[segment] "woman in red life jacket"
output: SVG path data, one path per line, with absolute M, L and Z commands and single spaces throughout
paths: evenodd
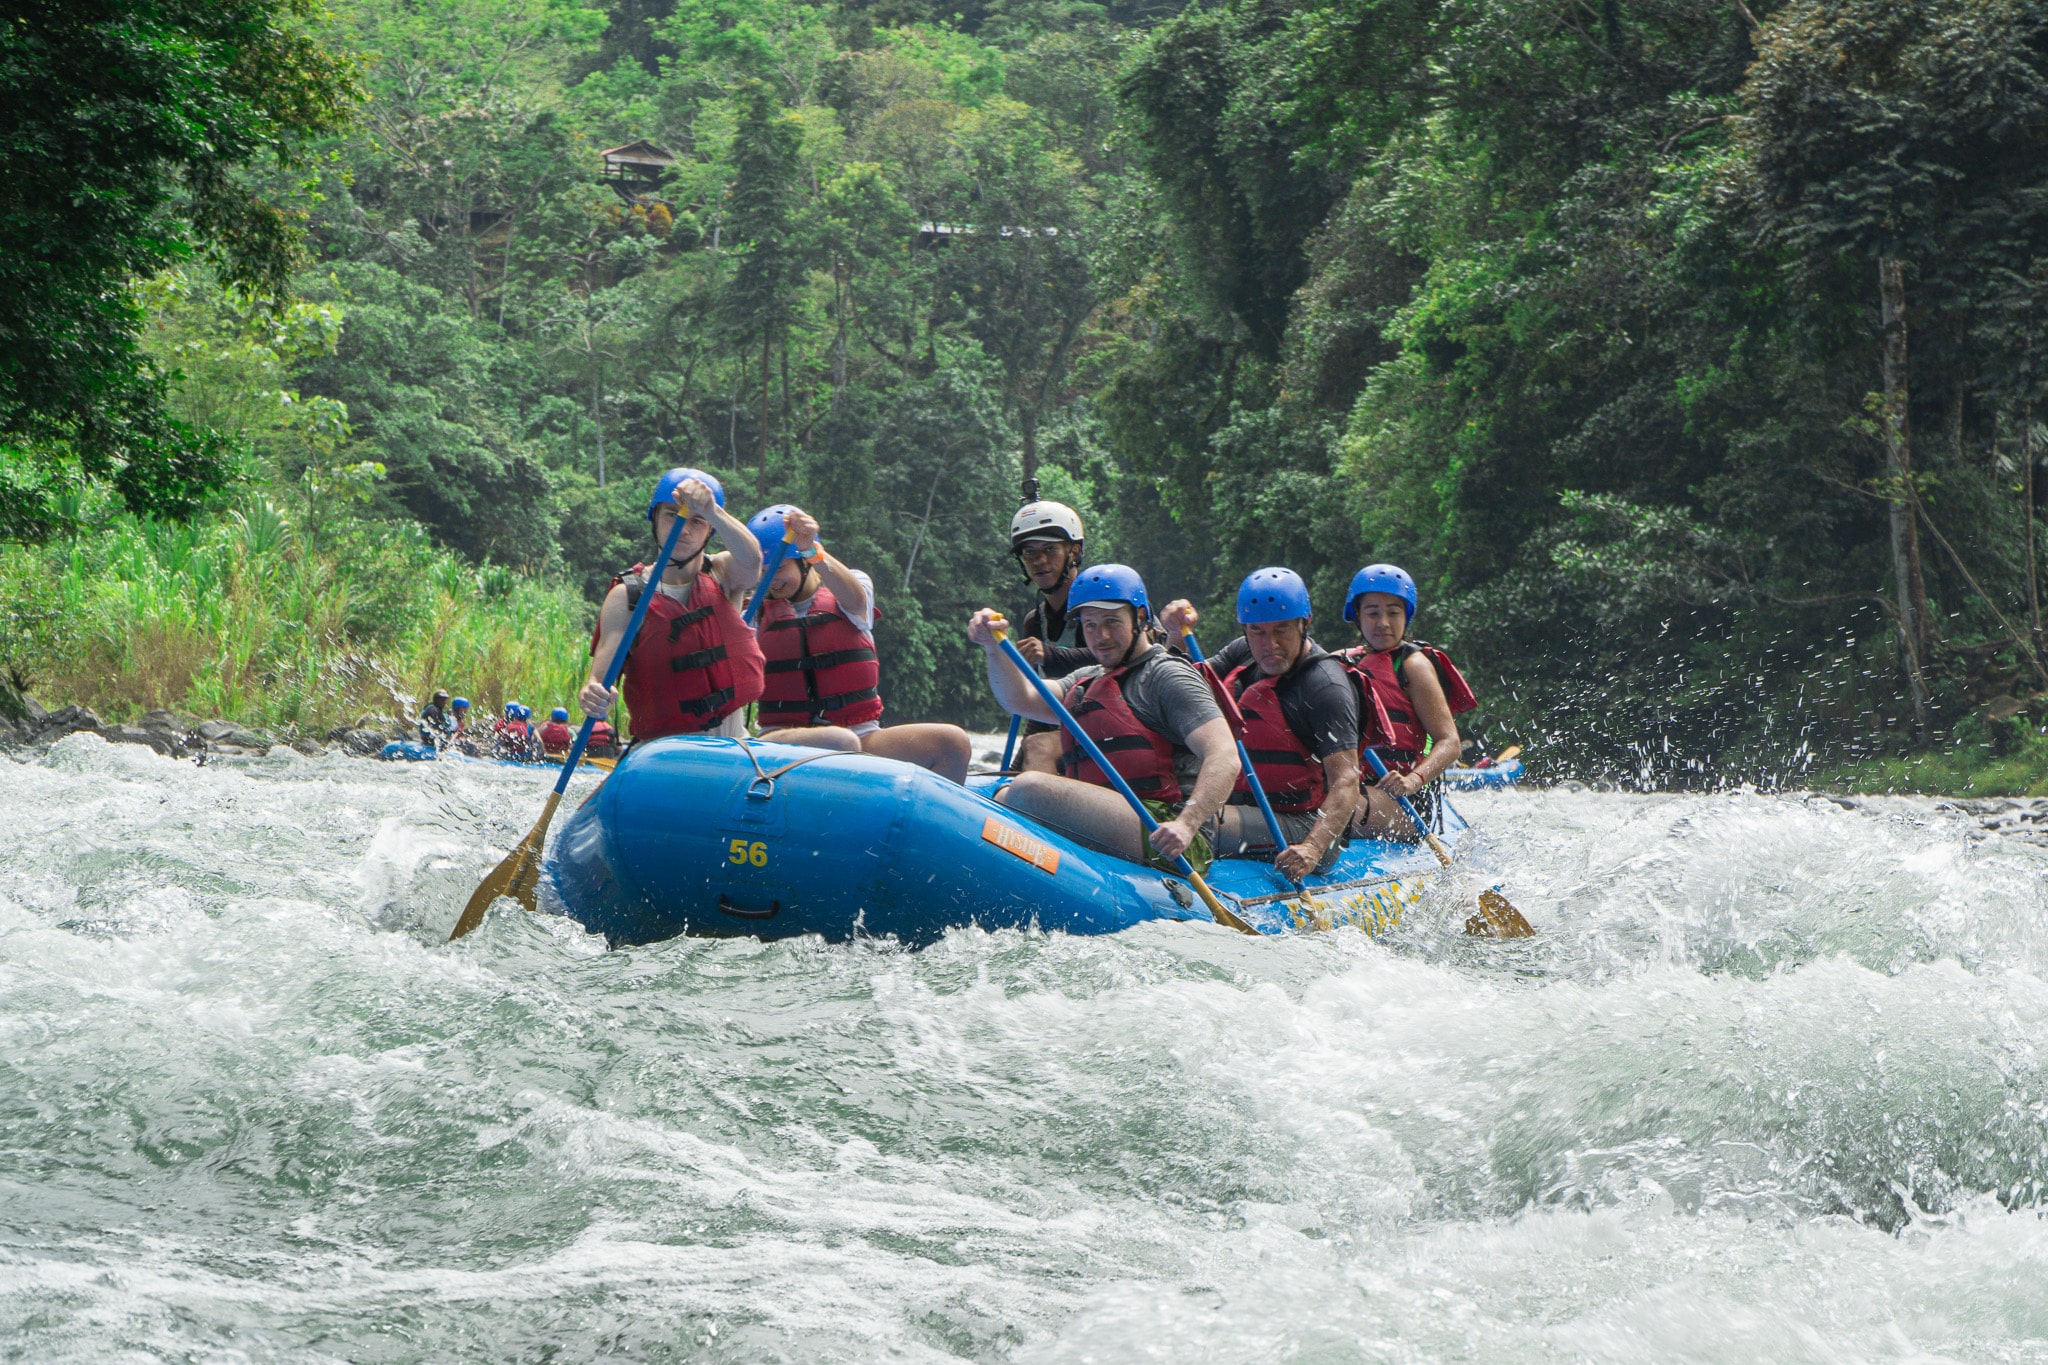
M 1236 615 L 1245 633 L 1211 655 L 1208 666 L 1243 718 L 1242 739 L 1252 767 L 1275 812 L 1288 846 L 1277 850 L 1246 779 L 1241 777 L 1222 818 L 1216 847 L 1219 855 L 1271 858 L 1282 874 L 1297 881 L 1332 863 L 1348 838 L 1353 814 L 1360 802 L 1360 694 L 1343 662 L 1322 650 L 1310 636 L 1311 601 L 1307 584 L 1291 569 L 1271 567 L 1255 571 L 1240 584 Z M 1161 611 L 1161 620 L 1173 640 L 1196 630 L 1200 615 L 1187 600 L 1176 600 Z
M 1384 705 L 1389 725 L 1388 744 L 1376 748 L 1390 772 L 1367 788 L 1367 803 L 1359 808 L 1358 831 L 1375 837 L 1416 838 L 1412 828 L 1393 797 L 1407 796 L 1427 822 L 1435 815 L 1436 778 L 1456 762 L 1462 746 L 1454 716 L 1477 705 L 1468 685 L 1441 649 L 1405 637 L 1419 601 L 1413 577 L 1394 565 L 1378 564 L 1361 569 L 1350 584 L 1344 617 L 1357 622 L 1364 644 L 1341 653 L 1365 689 L 1370 689 Z
M 537 732 L 544 754 L 551 759 L 561 759 L 573 745 L 575 732 L 568 723 L 569 714 L 566 708 L 557 707 L 552 709 L 549 720 L 538 728 Z
M 1133 569 L 1114 564 L 1088 567 L 1070 585 L 1066 607 L 1080 616 L 1083 639 L 1096 663 L 1047 684 L 1161 823 L 1148 839 L 1135 813 L 1072 739 L 1060 761 L 1060 775 L 1024 771 L 1000 791 L 995 800 L 1060 830 L 1082 844 L 1133 861 L 1189 855 L 1200 869 L 1240 770 L 1233 736 L 1205 680 L 1189 663 L 1147 638 L 1150 615 L 1144 585 Z M 1010 714 L 1053 725 L 1059 719 L 999 646 L 994 609 L 982 609 L 969 622 L 968 639 L 984 648 L 992 689 Z
M 663 542 L 683 506 L 689 517 L 630 652 L 621 682 L 634 742 L 675 734 L 704 733 L 745 736 L 744 708 L 762 694 L 764 664 L 753 630 L 742 621 L 737 603 L 761 576 L 760 547 L 744 525 L 725 510 L 722 486 L 707 472 L 678 468 L 663 474 L 649 500 L 648 517 L 657 546 Z M 638 565 L 616 579 L 604 602 L 592 646 L 591 670 L 578 699 L 586 715 L 604 716 L 618 696 L 601 681 L 641 592 L 646 590 L 647 566 Z M 714 530 L 730 548 L 716 555 L 706 551 Z
M 819 543 L 817 520 L 791 504 L 777 504 L 758 513 L 747 524 L 764 556 L 789 534 L 793 546 L 771 582 L 756 624 L 765 662 L 765 681 L 756 716 L 763 740 L 876 755 L 922 766 L 957 783 L 963 783 L 971 760 L 971 739 L 964 730 L 949 724 L 916 723 L 882 727 L 879 665 L 873 635 L 876 608 L 872 581 L 866 573 L 840 563 Z

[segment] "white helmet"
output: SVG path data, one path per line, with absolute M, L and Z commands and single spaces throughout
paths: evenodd
M 1080 544 L 1084 539 L 1083 525 L 1078 515 L 1072 508 L 1058 502 L 1041 500 L 1025 504 L 1012 518 L 1010 537 L 1013 551 L 1024 542 L 1031 540 L 1062 540 Z

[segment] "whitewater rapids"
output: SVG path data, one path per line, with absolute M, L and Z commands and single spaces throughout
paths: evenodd
M 1111 939 L 958 931 L 933 948 L 687 940 L 613 953 L 563 919 L 505 910 L 460 945 L 441 943 L 469 890 L 539 814 L 546 775 L 478 764 L 387 765 L 330 755 L 187 763 L 76 734 L 32 762 L 0 760 L 0 1355 L 41 1361 L 786 1360 L 2048 1360 L 2047 847 L 1936 801 L 1524 791 L 1458 797 L 1477 829 L 1459 855 L 1486 875 L 1436 886 L 1396 932 L 1252 940 L 1206 925 L 1154 924 Z M 1470 941 L 1458 929 L 1473 890 L 1497 878 L 1542 932 L 1526 945 Z

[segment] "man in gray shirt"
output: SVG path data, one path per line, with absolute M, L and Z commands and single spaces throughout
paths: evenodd
M 1048 684 L 1161 823 L 1148 841 L 1136 814 L 1074 742 L 1061 759 L 1061 775 L 1023 772 L 997 795 L 998 802 L 1064 832 L 1081 844 L 1134 861 L 1206 853 L 1204 834 L 1211 831 L 1241 771 L 1231 732 L 1204 679 L 1188 662 L 1146 639 L 1149 610 L 1142 580 L 1125 565 L 1097 565 L 1082 572 L 1069 590 L 1068 609 L 1078 613 L 1094 664 Z M 1059 720 L 1000 648 L 997 612 L 984 608 L 969 622 L 969 639 L 984 648 L 992 689 L 1009 712 L 1049 724 Z

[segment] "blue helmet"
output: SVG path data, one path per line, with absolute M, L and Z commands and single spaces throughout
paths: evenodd
M 1119 603 L 1131 605 L 1137 610 L 1140 625 L 1150 619 L 1149 605 L 1143 580 L 1133 568 L 1119 564 L 1101 564 L 1084 569 L 1074 580 L 1069 589 L 1066 608 L 1070 612 L 1083 605 L 1094 603 Z
M 1382 563 L 1365 566 L 1353 578 L 1347 592 L 1344 620 L 1356 622 L 1357 616 L 1357 599 L 1365 592 L 1379 592 L 1399 597 L 1405 604 L 1408 620 L 1411 624 L 1418 610 L 1418 595 L 1415 581 L 1406 571 L 1395 565 Z
M 558 722 L 566 722 L 569 718 L 569 713 L 566 708 L 557 706 L 551 710 L 550 717 L 551 721 Z
M 650 498 L 646 515 L 651 522 L 659 506 L 665 503 L 677 504 L 677 489 L 682 482 L 693 479 L 703 482 L 713 491 L 717 506 L 723 508 L 726 502 L 721 481 L 706 472 L 696 468 L 680 467 L 668 470 L 658 481 Z
M 1267 567 L 1255 571 L 1243 580 L 1237 598 L 1237 619 L 1240 624 L 1267 623 L 1309 618 L 1313 613 L 1309 589 L 1300 575 L 1291 569 L 1282 567 Z
M 504 716 L 509 719 L 524 719 L 530 714 L 524 706 L 515 701 L 507 703 L 504 707 Z
M 771 506 L 757 513 L 747 524 L 760 546 L 764 557 L 772 553 L 773 547 L 784 539 L 785 531 L 785 517 L 791 512 L 799 510 L 794 505 L 785 503 Z M 816 545 L 806 551 L 800 551 L 793 544 L 788 551 L 789 556 L 797 558 L 812 558 L 819 552 Z
M 471 704 L 467 698 L 458 696 L 454 698 L 451 704 L 451 708 L 455 710 L 465 710 L 469 709 Z

